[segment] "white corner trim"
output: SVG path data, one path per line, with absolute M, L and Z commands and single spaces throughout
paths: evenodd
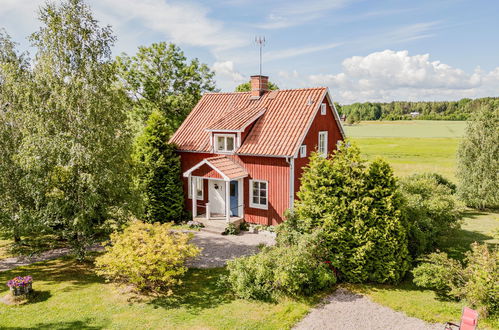
M 343 139 L 347 138 L 346 137 L 343 126 L 339 117 L 338 113 L 331 96 L 329 90 L 329 88 L 327 88 L 327 90 L 326 97 L 327 97 L 331 107 L 333 111 L 333 115 L 335 118 L 338 125 L 340 129 L 340 133 L 341 133 Z
M 289 209 L 293 210 L 294 200 L 294 194 L 295 196 L 294 188 L 295 190 L 294 183 L 294 175 L 295 173 L 294 158 L 290 157 L 290 177 L 289 192 L 290 194 L 289 199 L 290 197 L 289 204 Z
M 295 147 L 294 158 L 298 157 L 299 150 L 301 145 L 302 145 L 304 140 L 308 133 L 317 114 L 320 109 L 322 102 L 326 96 L 328 92 L 327 88 L 326 91 L 321 95 L 320 99 L 317 103 L 315 110 L 314 109 L 313 114 L 309 120 L 308 125 L 307 123 L 306 129 L 300 138 L 299 143 Z

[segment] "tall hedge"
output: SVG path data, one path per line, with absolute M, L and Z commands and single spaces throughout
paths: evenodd
M 466 132 L 465 136 L 460 145 L 458 153 L 458 171 L 457 176 L 460 180 L 458 191 L 460 196 L 468 206 L 479 208 L 499 208 L 499 105 L 495 106 L 484 106 L 469 123 Z
M 150 222 L 158 222 L 162 223 L 172 221 L 178 222 L 182 220 L 183 212 L 183 191 L 181 177 L 181 171 L 180 158 L 176 152 L 176 147 L 168 142 L 170 135 L 170 131 L 165 118 L 160 112 L 156 111 L 150 115 L 147 125 L 142 133 L 137 139 L 135 151 L 135 159 L 138 171 L 138 182 L 139 188 L 142 193 L 145 215 L 146 220 Z
M 319 227 L 325 234 L 325 240 L 331 255 L 330 259 L 346 282 L 396 282 L 402 279 L 410 265 L 406 228 L 401 216 L 401 200 L 397 192 L 396 180 L 389 165 L 384 160 L 376 160 L 369 165 L 361 158 L 358 147 L 342 144 L 336 152 L 326 159 L 316 154 L 312 155 L 308 166 L 304 171 L 298 196 L 299 200 L 295 204 L 294 215 L 297 219 L 297 228 L 303 232 L 310 232 Z

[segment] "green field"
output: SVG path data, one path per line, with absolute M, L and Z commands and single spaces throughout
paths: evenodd
M 394 168 L 396 175 L 405 176 L 415 173 L 428 172 L 437 172 L 455 181 L 456 159 L 456 154 L 459 142 L 464 133 L 466 126 L 466 122 L 458 121 L 371 121 L 345 127 L 346 135 L 358 144 L 364 156 L 371 160 L 377 157 L 381 157 L 387 160 Z

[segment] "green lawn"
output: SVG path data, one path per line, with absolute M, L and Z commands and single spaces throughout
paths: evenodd
M 222 268 L 207 270 L 194 269 L 189 271 L 182 287 L 176 290 L 173 296 L 166 298 L 159 298 L 148 301 L 137 301 L 129 294 L 121 294 L 114 285 L 105 283 L 91 271 L 91 264 L 80 265 L 69 259 L 58 259 L 12 270 L 8 272 L 0 273 L 0 283 L 4 283 L 9 279 L 18 275 L 32 275 L 34 279 L 34 288 L 37 292 L 34 303 L 20 306 L 6 306 L 0 303 L 0 329 L 11 329 L 33 328 L 42 329 L 99 329 L 103 328 L 120 329 L 288 329 L 305 315 L 319 298 L 304 300 L 283 299 L 278 303 L 268 303 L 236 299 L 217 286 L 218 277 L 226 271 Z M 0 295 L 6 295 L 6 287 L 2 285 Z
M 396 175 L 405 176 L 415 173 L 426 172 L 437 172 L 455 181 L 456 159 L 456 154 L 459 142 L 464 133 L 466 123 L 461 121 L 389 121 L 385 122 L 373 121 L 365 122 L 351 126 L 345 126 L 346 133 L 360 148 L 364 156 L 371 160 L 377 157 L 381 157 L 387 160 L 393 167 Z
M 408 315 L 422 319 L 429 322 L 435 322 L 458 321 L 460 317 L 462 307 L 466 304 L 459 302 L 443 301 L 437 298 L 434 292 L 430 290 L 424 290 L 414 285 L 410 279 L 396 286 L 390 285 L 349 285 L 348 287 L 357 292 L 368 295 L 372 300 L 396 310 L 401 311 Z M 462 259 L 470 244 L 474 242 L 485 242 L 489 244 L 499 244 L 499 238 L 494 236 L 496 231 L 499 230 L 499 213 L 493 213 L 469 211 L 466 215 L 461 229 L 451 234 L 442 240 L 440 248 L 451 256 L 457 258 Z M 499 329 L 499 319 L 493 320 L 483 320 L 479 321 L 480 328 Z
M 425 138 L 461 138 L 464 134 L 466 126 L 466 121 L 441 121 L 419 120 L 414 120 L 410 121 L 366 121 L 351 126 L 347 125 L 344 126 L 347 136 L 368 138 L 379 137 L 386 137 Z

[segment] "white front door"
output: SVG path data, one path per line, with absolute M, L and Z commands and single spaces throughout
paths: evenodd
M 209 180 L 209 193 L 210 213 L 213 215 L 225 215 L 225 182 L 218 180 Z

